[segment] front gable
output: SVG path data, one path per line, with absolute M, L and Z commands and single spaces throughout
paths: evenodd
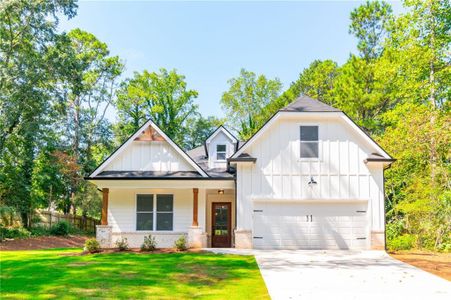
M 241 157 L 245 154 L 255 160 L 234 161 L 237 165 L 237 175 L 238 189 L 252 189 L 243 193 L 254 199 L 283 199 L 292 201 L 294 199 L 339 199 L 368 201 L 372 193 L 381 190 L 375 180 L 381 176 L 384 166 L 390 163 L 388 159 L 384 158 L 385 152 L 379 152 L 377 144 L 367 141 L 368 137 L 356 130 L 343 118 L 343 114 L 334 112 L 332 113 L 283 113 L 268 123 L 266 129 L 261 131 L 256 138 L 238 151 L 234 156 Z M 306 158 L 301 156 L 301 126 L 318 126 L 318 156 L 314 158 Z M 366 162 L 373 157 L 386 160 L 375 162 L 371 165 Z M 312 181 L 316 182 L 314 187 L 310 185 Z
M 152 120 L 149 120 L 139 129 L 92 173 L 89 177 L 93 177 L 97 176 L 103 172 L 120 171 L 130 171 L 153 172 L 157 174 L 183 172 L 197 172 L 203 177 L 209 177 L 187 154 L 164 133 Z
M 284 120 L 288 120 L 299 119 L 299 126 L 301 123 L 308 124 L 315 124 L 319 121 L 333 121 L 338 125 L 343 126 L 343 131 L 358 137 L 359 143 L 362 147 L 369 149 L 368 157 L 371 153 L 375 153 L 388 161 L 393 161 L 392 157 L 346 115 L 342 112 L 308 112 L 304 113 L 300 112 L 289 112 L 279 111 L 258 131 L 241 147 L 238 150 L 232 157 L 232 159 L 238 158 L 241 155 L 247 153 L 254 143 L 255 143 L 264 136 L 266 132 L 271 131 L 271 128 L 276 124 Z M 285 132 L 281 132 L 280 134 L 285 134 Z

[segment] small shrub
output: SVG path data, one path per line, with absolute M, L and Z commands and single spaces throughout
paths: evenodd
M 30 237 L 30 233 L 26 228 L 20 227 L 6 227 L 0 226 L 0 240 L 9 239 L 15 239 L 26 238 Z
M 443 243 L 438 246 L 438 250 L 441 252 L 447 253 L 451 253 L 451 243 Z
M 59 221 L 53 226 L 52 227 L 50 231 L 52 235 L 61 236 L 67 236 L 70 232 L 71 228 L 70 224 L 66 221 Z
M 187 250 L 187 247 L 186 242 L 187 244 L 186 238 L 183 234 L 179 239 L 176 240 L 174 245 L 177 250 L 179 251 L 183 251 Z
M 116 247 L 120 250 L 118 251 L 123 251 L 128 250 L 129 246 L 128 247 L 128 242 L 127 238 L 121 238 L 121 239 L 116 241 L 115 243 Z
M 405 224 L 404 220 L 400 219 L 396 219 L 386 224 L 386 236 L 388 240 L 392 240 L 403 234 L 404 231 L 405 233 Z
M 84 250 L 89 252 L 90 253 L 95 253 L 100 252 L 100 245 L 96 239 L 94 238 L 86 240 L 84 247 Z
M 144 242 L 141 246 L 141 251 L 154 251 L 156 248 L 156 242 L 155 237 L 154 237 L 150 235 L 144 237 Z
M 47 227 L 39 225 L 35 226 L 34 226 L 31 228 L 30 229 L 31 236 L 47 236 L 51 235 L 51 229 Z
M 405 234 L 388 241 L 387 245 L 389 249 L 390 250 L 394 251 L 403 250 L 408 250 L 413 248 L 415 244 L 416 240 L 415 236 L 409 234 Z

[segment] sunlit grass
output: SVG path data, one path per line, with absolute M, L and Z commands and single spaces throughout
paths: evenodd
M 50 250 L 22 251 L 0 251 L 0 290 L 2 299 L 89 299 L 96 298 L 135 299 L 139 298 L 154 299 L 181 299 L 192 298 L 215 299 L 269 299 L 267 291 L 254 258 L 250 256 L 222 255 L 207 253 L 167 253 L 153 254 L 119 253 L 101 254 L 78 256 L 82 249 L 54 249 Z

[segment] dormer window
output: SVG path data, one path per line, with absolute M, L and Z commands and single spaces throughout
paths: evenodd
M 226 159 L 226 145 L 224 144 L 220 144 L 216 145 L 216 160 L 221 161 L 225 161 Z
M 318 130 L 318 126 L 300 126 L 300 158 L 303 159 L 303 158 L 310 159 L 319 158 L 319 145 Z

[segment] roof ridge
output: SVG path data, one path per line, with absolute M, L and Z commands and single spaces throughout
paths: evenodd
M 312 98 L 306 95 L 302 95 L 297 98 L 292 102 L 286 106 L 280 109 L 279 111 L 308 112 L 340 112 L 342 111 L 320 100 Z

